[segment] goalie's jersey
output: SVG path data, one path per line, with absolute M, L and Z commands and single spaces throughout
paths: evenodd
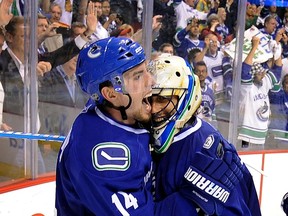
M 196 152 L 200 152 L 207 137 L 211 134 L 217 132 L 215 128 L 208 123 L 198 118 L 191 124 L 193 125 L 188 126 L 175 136 L 172 144 L 164 154 L 154 155 L 155 157 L 154 163 L 156 166 L 155 173 L 155 201 L 157 202 L 162 200 L 162 199 L 178 193 L 179 189 L 183 183 L 183 178 L 190 165 L 193 166 L 192 162 Z M 257 195 L 252 177 L 245 165 L 244 170 L 244 177 L 232 191 L 224 209 L 222 215 L 228 216 L 260 216 L 261 214 Z M 192 206 L 190 209 L 186 209 L 186 213 L 182 215 L 195 215 Z M 190 201 L 190 205 L 194 204 L 187 198 L 185 202 L 182 202 L 185 207 L 189 204 L 186 202 Z M 173 203 L 181 203 L 177 200 L 173 200 L 171 206 L 176 205 Z M 179 211 L 182 211 L 181 204 L 179 204 Z M 199 161 L 199 163 L 204 163 L 207 161 Z
M 56 205 L 57 215 L 78 216 L 99 215 L 103 216 L 132 215 L 143 215 L 147 216 L 154 215 L 154 205 L 151 190 L 151 178 L 152 164 L 151 155 L 149 149 L 149 134 L 147 130 L 134 128 L 116 122 L 104 114 L 98 109 L 95 110 L 83 111 L 76 119 L 69 134 L 61 147 L 58 157 L 56 173 Z

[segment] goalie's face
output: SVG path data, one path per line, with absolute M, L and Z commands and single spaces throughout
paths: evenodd
M 166 125 L 169 121 L 170 117 L 174 115 L 177 110 L 178 100 L 178 96 L 174 95 L 170 96 L 152 95 L 151 100 L 151 105 L 152 123 L 152 127 L 156 128 L 160 128 Z

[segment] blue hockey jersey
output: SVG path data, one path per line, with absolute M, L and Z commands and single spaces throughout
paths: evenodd
M 58 157 L 56 173 L 56 207 L 58 216 L 67 215 L 67 216 L 96 215 L 106 216 L 119 215 L 143 215 L 147 216 L 154 215 L 154 205 L 151 190 L 151 180 L 152 162 L 148 144 L 149 144 L 149 134 L 147 130 L 132 127 L 118 123 L 102 113 L 99 109 L 93 110 L 83 111 L 76 119 L 69 134 L 61 147 Z
M 182 184 L 184 175 L 191 164 L 196 153 L 200 151 L 207 137 L 211 134 L 216 132 L 216 129 L 208 123 L 198 118 L 196 118 L 195 122 L 180 131 L 174 138 L 173 144 L 169 148 L 165 154 L 156 155 L 155 163 L 156 167 L 155 171 L 156 175 L 155 184 L 155 196 L 156 202 L 161 200 L 166 197 L 177 193 Z M 222 215 L 228 216 L 257 216 L 261 215 L 258 199 L 254 184 L 253 179 L 247 168 L 244 167 L 243 179 L 238 184 L 231 192 L 230 197 L 224 208 Z M 179 212 L 186 210 L 187 211 L 183 215 L 195 215 L 193 208 L 195 204 L 190 201 L 190 208 L 186 208 L 188 200 L 182 202 L 183 206 L 179 205 Z M 171 213 L 166 215 L 181 215 L 183 214 L 175 214 Z M 174 203 L 178 203 L 176 199 L 173 204 L 171 202 L 171 206 L 175 205 Z

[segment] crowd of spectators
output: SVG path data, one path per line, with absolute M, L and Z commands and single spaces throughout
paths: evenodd
M 38 55 L 37 74 L 39 82 L 39 101 L 77 108 L 83 107 L 87 98 L 81 92 L 75 79 L 75 63 L 80 49 L 90 42 L 111 36 L 116 37 L 128 37 L 142 43 L 143 0 L 79 0 L 40 0 L 37 28 L 38 46 Z M 153 32 L 152 53 L 154 57 L 161 53 L 168 53 L 182 57 L 187 61 L 200 78 L 203 96 L 202 110 L 200 116 L 204 117 L 216 125 L 217 116 L 222 110 L 222 106 L 230 102 L 233 90 L 232 80 L 235 73 L 233 69 L 233 56 L 229 56 L 225 51 L 225 46 L 231 42 L 235 37 L 236 22 L 238 6 L 238 0 L 154 0 L 153 17 Z M 0 48 L 1 52 L 0 57 L 1 87 L 0 102 L 2 101 L 4 112 L 23 115 L 23 99 L 25 87 L 24 78 L 24 21 L 23 17 L 25 5 L 23 0 L 3 0 L 0 4 Z M 256 63 L 266 68 L 265 71 L 274 74 L 272 70 L 280 56 L 283 62 L 287 61 L 288 51 L 288 18 L 288 11 L 284 8 L 280 8 L 274 5 L 266 6 L 252 4 L 247 1 L 245 31 L 254 26 L 260 30 L 269 40 L 273 61 L 251 62 L 252 69 Z M 273 131 L 280 130 L 282 135 L 281 140 L 288 138 L 287 127 L 287 116 L 284 124 L 273 124 L 273 119 L 278 119 L 276 113 L 280 110 L 283 115 L 287 115 L 284 97 L 276 100 L 278 93 L 284 95 L 284 81 L 281 80 L 288 71 L 285 65 L 281 70 L 281 78 L 275 80 L 271 87 L 273 94 L 268 91 L 264 97 L 271 98 L 274 107 L 270 109 L 270 100 L 265 103 L 270 113 L 268 117 L 273 127 L 270 131 L 268 125 L 264 131 L 265 136 L 277 137 Z M 244 146 L 255 144 L 253 134 L 246 134 Z M 0 129 L 9 130 L 13 129 L 13 125 L 6 124 L 4 118 Z M 248 69 L 252 82 L 257 73 L 253 73 Z M 247 127 L 241 131 L 241 136 L 247 131 Z M 274 125 L 286 125 L 280 128 Z M 243 129 L 243 121 L 239 126 Z

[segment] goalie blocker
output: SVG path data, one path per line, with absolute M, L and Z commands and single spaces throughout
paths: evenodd
M 231 200 L 230 195 L 235 187 L 243 178 L 244 165 L 242 164 L 234 146 L 227 142 L 218 132 L 209 136 L 206 140 L 201 151 L 197 152 L 196 153 L 191 165 L 187 170 L 184 176 L 185 182 L 184 180 L 183 186 L 180 191 L 184 196 L 194 201 L 206 214 L 211 215 L 215 214 L 221 216 L 226 203 Z

